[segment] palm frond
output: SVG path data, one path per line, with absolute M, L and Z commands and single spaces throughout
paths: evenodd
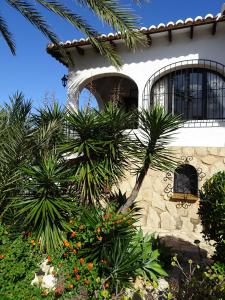
M 83 6 L 87 6 L 101 19 L 108 24 L 114 29 L 121 32 L 121 35 L 128 47 L 135 48 L 138 42 L 142 42 L 143 44 L 145 38 L 143 34 L 137 31 L 137 27 L 138 19 L 134 14 L 133 16 L 131 9 L 122 6 L 118 4 L 118 1 L 112 0 L 114 1 L 108 0 L 78 0 Z
M 22 124 L 26 125 L 25 124 L 28 120 L 30 116 L 32 104 L 32 100 L 25 100 L 25 97 L 23 93 L 17 91 L 16 93 L 11 96 L 9 96 L 9 104 L 7 103 L 6 102 L 4 108 L 6 111 L 8 122 L 7 120 L 8 124 L 14 124 L 14 125 L 18 123 Z
M 25 0 L 5 0 L 9 5 L 15 9 L 22 15 L 33 25 L 39 30 L 55 44 L 58 44 L 58 39 L 56 34 L 52 31 L 51 30 L 46 22 L 35 7 Z
M 124 175 L 125 170 L 129 168 L 130 148 L 133 142 L 128 132 L 124 132 L 132 118 L 130 114 L 119 108 L 110 105 L 106 107 L 104 111 L 99 112 L 95 110 L 86 110 L 77 112 L 72 110 L 68 111 L 67 120 L 69 129 L 74 132 L 73 136 L 69 139 L 68 143 L 64 145 L 64 151 L 74 155 L 79 158 L 72 167 L 77 180 L 83 201 L 88 202 L 95 202 L 104 193 L 104 189 L 110 189 L 112 185 L 117 183 Z
M 14 56 L 16 53 L 15 44 L 13 39 L 12 34 L 9 30 L 7 24 L 2 16 L 0 14 L 0 31 L 3 37 L 11 51 Z
M 148 165 L 153 169 L 164 171 L 173 169 L 176 165 L 176 159 L 172 151 L 168 149 L 168 146 L 174 138 L 177 131 L 183 122 L 179 116 L 166 113 L 162 107 L 156 106 L 149 111 L 144 109 L 139 116 L 139 136 L 137 136 L 139 143 L 139 150 L 137 154 L 137 158 L 141 159 L 141 167 L 137 169 L 137 173 L 140 173 L 142 169 Z
M 36 0 L 36 2 L 37 2 L 50 11 L 62 17 L 72 24 L 73 26 L 89 37 L 90 41 L 93 46 L 99 50 L 100 54 L 102 54 L 106 56 L 111 61 L 113 65 L 117 67 L 121 66 L 121 62 L 118 54 L 114 48 L 113 46 L 112 46 L 108 43 L 104 42 L 100 42 L 98 39 L 99 33 L 91 26 L 80 16 L 71 11 L 71 10 L 64 5 L 60 3 L 57 1 L 50 1 L 50 2 L 43 0 Z
M 71 196 L 68 192 L 68 186 L 70 182 L 70 170 L 65 169 L 64 163 L 59 159 L 57 155 L 53 154 L 48 156 L 43 157 L 34 164 L 30 163 L 20 169 L 24 177 L 23 190 L 15 198 L 14 207 L 18 209 L 18 216 L 23 218 L 24 227 L 32 226 L 34 233 L 39 241 L 40 238 L 41 240 L 43 248 L 52 249 L 56 249 L 62 242 L 65 235 L 65 230 L 68 229 L 68 220 L 74 206 L 74 202 Z

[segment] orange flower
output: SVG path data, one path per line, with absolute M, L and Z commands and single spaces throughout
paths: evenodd
M 79 270 L 76 266 L 73 271 L 75 275 L 76 274 L 80 271 Z
M 85 278 L 84 282 L 87 286 L 88 285 L 92 282 L 90 280 L 86 279 Z
M 77 242 L 76 244 L 77 248 L 81 248 L 81 242 Z
M 109 283 L 107 281 L 104 285 L 104 288 L 109 288 Z
M 79 281 L 81 277 L 80 275 L 76 275 L 76 280 Z
M 97 229 L 98 234 L 99 233 L 101 232 L 101 228 L 99 226 Z
M 97 236 L 97 239 L 100 241 L 102 241 L 102 237 L 101 236 Z
M 71 238 L 75 238 L 77 234 L 76 231 L 73 231 L 71 234 Z
M 84 264 L 84 258 L 80 258 L 80 260 L 79 260 L 81 265 Z
M 63 255 L 63 257 L 67 257 L 67 253 L 65 252 Z
M 74 249 L 71 251 L 75 254 L 77 254 L 77 250 L 75 249 Z
M 35 241 L 36 240 L 31 240 L 32 247 L 33 246 L 36 244 Z
M 69 284 L 68 287 L 69 289 L 73 289 L 74 287 L 74 285 L 73 284 Z
M 51 262 L 52 258 L 51 260 L 51 256 L 48 256 L 47 258 L 48 262 Z
M 0 260 L 4 259 L 6 257 L 4 255 L 0 255 Z
M 66 240 L 64 240 L 64 246 L 66 247 L 70 247 L 70 243 Z
M 91 262 L 87 264 L 88 271 L 89 269 L 90 271 L 93 267 L 93 262 L 92 264 Z

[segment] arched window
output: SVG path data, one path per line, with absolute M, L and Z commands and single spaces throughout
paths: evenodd
M 193 166 L 185 164 L 180 166 L 175 170 L 174 179 L 174 193 L 185 194 L 190 194 L 196 196 L 198 195 L 198 175 L 196 170 Z
M 158 103 L 164 106 L 167 112 L 182 115 L 184 120 L 198 120 L 221 119 L 225 118 L 225 78 L 218 73 L 204 68 L 186 68 L 184 69 L 174 71 L 162 77 L 154 83 L 151 92 L 151 103 Z

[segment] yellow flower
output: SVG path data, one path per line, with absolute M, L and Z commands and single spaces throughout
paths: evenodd
M 76 244 L 77 248 L 81 248 L 81 242 L 77 242 Z

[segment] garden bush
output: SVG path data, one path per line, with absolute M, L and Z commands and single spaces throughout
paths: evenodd
M 79 296 L 83 295 L 84 299 L 119 299 L 119 297 L 126 294 L 126 288 L 132 289 L 136 278 L 139 276 L 150 282 L 157 282 L 157 278 L 167 276 L 159 261 L 159 251 L 154 248 L 155 240 L 154 236 L 144 236 L 141 230 L 135 226 L 136 220 L 136 212 L 131 210 L 126 213 L 117 213 L 113 207 L 104 209 L 99 207 L 81 207 L 71 219 L 68 223 L 69 231 L 62 247 L 44 254 L 41 251 L 41 241 L 34 240 L 31 232 L 25 233 L 19 237 L 12 241 L 12 236 L 5 230 L 2 236 L 0 247 L 1 258 L 0 262 L 1 274 L 1 288 L 0 292 L 7 299 L 14 299 L 16 292 L 22 295 L 20 299 L 42 299 L 42 297 L 49 299 L 64 297 L 68 299 L 73 296 Z M 46 258 L 49 265 L 54 266 L 53 276 L 58 280 L 54 291 L 47 289 L 31 286 L 31 282 L 35 275 L 39 270 L 39 266 Z
M 176 256 L 172 260 L 172 265 L 179 270 L 181 276 L 180 281 L 178 286 L 175 286 L 170 293 L 172 295 L 171 299 L 184 300 L 221 300 L 225 299 L 225 265 L 222 263 L 216 262 L 210 266 L 204 265 L 205 264 L 200 265 L 195 263 L 189 259 L 186 265 L 181 265 Z
M 11 300 L 18 299 L 16 300 L 31 299 L 41 299 L 41 291 L 37 288 L 31 286 L 31 282 L 34 276 L 35 272 L 39 272 L 39 265 L 44 257 L 42 253 L 40 252 L 39 247 L 32 239 L 31 233 L 25 233 L 15 238 L 13 233 L 7 227 L 0 224 L 0 299 L 5 300 Z
M 212 240 L 216 242 L 215 247 L 216 245 L 216 255 L 220 260 L 225 261 L 225 254 L 224 256 L 225 250 L 225 171 L 219 172 L 214 175 L 208 180 L 204 184 L 202 189 L 200 192 L 200 202 L 199 213 L 203 227 L 203 234 L 207 240 Z

